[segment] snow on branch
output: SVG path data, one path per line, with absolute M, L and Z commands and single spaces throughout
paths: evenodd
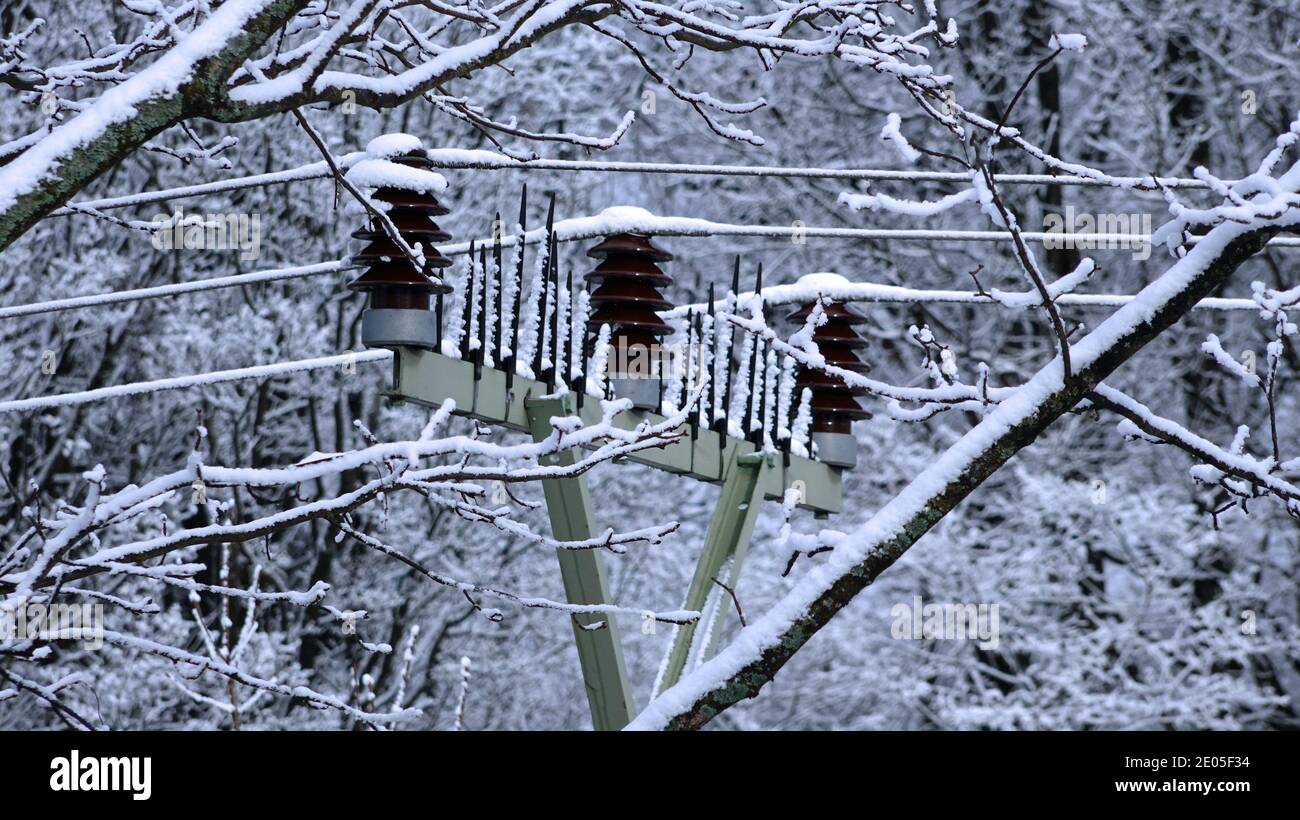
M 945 49 L 957 43 L 954 23 L 941 30 L 933 18 L 910 31 L 894 17 L 864 14 L 857 0 L 799 2 L 744 17 L 707 6 L 678 6 L 635 0 L 612 5 L 600 0 L 528 0 L 492 8 L 426 3 L 445 18 L 423 31 L 402 13 L 401 3 L 351 0 L 323 15 L 311 0 L 228 0 L 207 14 L 205 4 L 189 2 L 165 11 L 160 3 L 138 6 L 147 23 L 134 37 L 70 65 L 43 67 L 24 63 L 21 50 L 38 26 L 9 35 L 0 45 L 0 77 L 56 103 L 49 133 L 33 132 L 0 149 L 0 157 L 13 157 L 0 168 L 0 249 L 6 247 L 38 220 L 64 206 L 84 186 L 136 149 L 154 147 L 187 162 L 229 151 L 235 144 L 220 136 L 207 143 L 190 130 L 186 121 L 244 122 L 321 104 L 390 108 L 427 95 L 440 109 L 485 131 L 498 131 L 526 141 L 556 140 L 599 150 L 615 146 L 635 120 L 629 111 L 611 135 L 601 138 L 535 131 L 488 115 L 466 95 L 446 93 L 445 85 L 506 61 L 555 31 L 581 24 L 612 38 L 633 52 L 649 76 L 693 109 L 718 136 L 760 145 L 763 139 L 748 128 L 718 120 L 714 115 L 744 116 L 764 106 L 763 99 L 728 103 L 706 89 L 686 88 L 680 77 L 691 55 L 680 46 L 756 56 L 769 68 L 781 55 L 818 56 L 864 66 L 898 81 L 915 93 L 937 93 L 952 81 L 929 66 L 925 40 Z M 98 94 L 73 102 L 54 93 L 63 83 L 103 85 Z M 177 127 L 198 147 L 178 149 L 150 141 Z M 664 50 L 670 68 L 658 67 L 655 48 Z
M 1230 202 L 1195 217 L 1198 224 L 1213 225 L 1203 241 L 1185 251 L 1163 274 L 1070 348 L 1074 368 L 1065 367 L 1064 350 L 998 404 L 855 531 L 848 533 L 824 561 L 811 568 L 780 601 L 742 630 L 732 643 L 656 698 L 628 727 L 633 729 L 696 728 L 740 700 L 754 696 L 814 634 L 953 509 L 1060 416 L 1070 412 L 1137 351 L 1187 313 L 1195 302 L 1226 282 L 1241 263 L 1260 251 L 1277 232 L 1300 232 L 1300 161 L 1278 176 L 1271 176 L 1283 150 L 1293 145 L 1300 134 L 1299 120 L 1262 164 L 1251 184 L 1255 194 L 1246 206 Z M 1239 470 L 1248 486 L 1282 488 L 1254 465 L 1235 458 L 1224 463 Z M 1149 416 L 1134 412 L 1138 425 L 1147 424 L 1159 435 Z
M 625 531 L 611 529 L 583 541 L 562 541 L 539 534 L 507 504 L 486 503 L 493 485 L 515 486 L 582 474 L 603 463 L 676 441 L 690 406 L 655 424 L 646 422 L 629 431 L 614 425 L 614 417 L 629 406 L 626 400 L 602 401 L 600 421 L 588 425 L 577 417 L 555 417 L 544 440 L 513 444 L 486 440 L 477 435 L 442 434 L 454 406 L 450 399 L 434 413 L 415 439 L 385 443 L 359 424 L 363 446 L 343 453 L 313 453 L 297 463 L 278 467 L 229 467 L 207 463 L 203 452 L 207 428 L 198 424 L 185 468 L 109 491 L 109 471 L 101 465 L 86 472 L 75 495 L 33 502 L 22 512 L 28 528 L 0 548 L 0 610 L 48 604 L 60 596 L 73 596 L 109 607 L 133 628 L 96 629 L 95 639 L 172 663 L 176 671 L 169 682 L 188 699 L 218 711 L 236 727 L 259 696 L 293 698 L 377 729 L 421 715 L 400 704 L 387 712 L 370 708 L 375 699 L 365 689 L 342 696 L 261 673 L 249 648 L 259 607 L 295 607 L 339 623 L 360 652 L 388 654 L 392 646 L 358 635 L 355 624 L 368 616 L 364 609 L 334 607 L 329 601 L 373 592 L 318 580 L 306 589 L 259 589 L 260 561 L 246 587 L 234 582 L 230 555 L 244 544 L 261 540 L 271 561 L 271 544 L 294 528 L 316 521 L 456 592 L 472 610 L 500 622 L 505 614 L 478 603 L 482 595 L 520 606 L 576 614 L 647 616 L 645 608 L 576 605 L 507 591 L 488 583 L 464 581 L 429 569 L 423 561 L 362 531 L 371 522 L 386 523 L 400 495 L 410 496 L 450 512 L 470 526 L 490 526 L 512 541 L 560 550 L 601 550 L 620 555 L 636 544 L 657 545 L 677 529 L 676 521 Z M 14 664 L 43 662 L 58 642 L 83 638 L 82 632 L 56 631 L 0 644 L 0 668 L 11 688 L 37 694 L 70 724 L 88 727 L 53 691 L 42 691 L 9 669 Z M 187 592 L 202 651 L 193 651 L 153 631 L 150 622 L 168 609 L 149 598 L 132 599 L 143 590 L 165 588 Z M 658 622 L 675 625 L 694 623 L 700 613 L 667 610 L 653 615 Z M 219 548 L 218 580 L 199 580 L 208 570 L 203 547 Z M 200 684 L 207 671 L 228 680 L 226 693 Z M 571 464 L 550 464 L 550 456 L 577 450 L 580 456 Z M 231 617 L 232 601 L 245 606 L 242 628 Z M 252 696 L 237 696 L 237 687 L 253 691 Z M 269 495 L 287 503 L 259 501 Z

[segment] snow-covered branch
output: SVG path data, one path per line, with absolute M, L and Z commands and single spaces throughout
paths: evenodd
M 786 662 L 842 608 L 963 500 L 1064 413 L 1070 412 L 1087 394 L 1152 339 L 1179 320 L 1201 298 L 1226 281 L 1241 263 L 1262 249 L 1271 235 L 1300 228 L 1300 161 L 1275 178 L 1269 174 L 1278 161 L 1274 151 L 1263 163 L 1253 186 L 1260 192 L 1245 210 L 1233 203 L 1222 207 L 1238 220 L 1221 211 L 1196 217 L 1200 224 L 1214 224 L 1204 243 L 1196 245 L 1124 307 L 1071 347 L 1074 378 L 1067 378 L 1059 355 L 996 407 L 855 532 L 849 533 L 827 559 L 807 573 L 784 598 L 744 630 L 727 648 L 655 699 L 629 728 L 697 728 L 739 700 L 755 696 Z M 1300 119 L 1278 141 L 1279 151 L 1289 147 L 1300 130 Z

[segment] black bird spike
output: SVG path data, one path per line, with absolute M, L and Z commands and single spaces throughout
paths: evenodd
M 506 370 L 506 391 L 511 389 L 518 359 L 518 351 L 521 299 L 524 284 L 525 252 L 524 236 L 526 229 L 527 186 L 525 182 L 522 190 L 518 224 L 517 250 L 518 250 L 515 274 L 515 287 L 513 297 L 513 306 L 509 365 Z
M 474 265 L 475 251 L 475 242 L 471 240 L 469 256 L 469 267 L 465 292 L 462 327 L 462 337 L 460 347 L 460 358 L 465 361 L 470 361 L 470 339 L 473 327 L 473 298 L 475 271 Z
M 492 359 L 495 367 L 499 369 L 503 367 L 502 356 L 503 317 L 502 310 L 503 294 L 505 279 L 502 261 L 502 235 L 504 231 L 504 225 L 498 212 L 495 217 L 494 226 L 494 238 L 493 257 L 496 278 L 494 303 L 495 313 L 495 327 L 493 337 Z
M 708 392 L 708 415 L 706 426 L 711 429 L 715 428 L 714 420 L 717 414 L 715 405 L 718 385 L 718 347 L 717 342 L 719 331 L 717 324 L 715 306 L 715 284 L 710 281 L 708 293 L 708 310 L 711 344 L 708 350 L 710 363 L 710 380 Z
M 701 354 L 698 358 L 692 355 L 692 359 L 696 360 L 697 371 L 696 376 L 697 386 L 704 381 L 704 371 L 705 363 L 702 354 L 706 352 L 703 334 L 703 318 L 701 313 L 697 312 L 694 315 L 694 333 L 696 344 Z M 692 411 L 692 419 L 691 434 L 692 440 L 697 440 L 701 421 L 705 395 L 701 392 L 701 398 Z M 710 380 L 707 390 L 712 391 L 712 383 Z M 694 294 L 691 299 L 694 301 Z
M 559 360 L 557 373 L 567 386 L 572 375 L 572 332 L 574 307 L 573 294 L 573 282 L 572 267 L 569 266 L 566 273 L 566 291 L 565 320 L 561 332 L 561 338 L 559 342 Z
M 558 318 L 560 310 L 559 305 L 559 295 L 558 250 L 555 235 L 551 233 L 551 245 L 549 254 L 551 282 L 550 288 L 553 295 L 554 308 L 550 315 L 551 344 L 552 348 L 551 367 L 548 372 L 546 381 L 549 389 L 554 390 L 559 372 L 559 335 Z
M 692 360 L 693 323 L 694 317 L 693 309 L 688 309 L 686 320 L 686 329 L 685 356 L 682 365 L 682 383 L 678 408 L 684 408 L 689 397 L 690 379 Z M 692 296 L 691 303 L 695 302 Z
M 488 310 L 491 299 L 489 289 L 490 281 L 488 265 L 488 249 L 486 244 L 479 247 L 479 266 L 481 271 L 482 281 L 481 285 L 482 293 L 480 315 L 478 323 L 479 335 L 479 345 L 475 357 L 475 375 L 477 380 L 479 373 L 479 369 L 485 362 L 491 329 L 488 324 Z
M 542 380 L 542 363 L 545 350 L 545 339 L 547 298 L 549 285 L 550 253 L 553 242 L 554 195 L 551 195 L 544 238 L 544 246 L 540 269 L 542 291 L 538 303 L 538 310 L 537 338 L 534 350 L 533 372 L 536 379 Z
M 729 322 L 725 332 L 729 333 L 728 357 L 725 364 L 727 369 L 725 391 L 722 406 L 722 417 L 718 424 L 718 432 L 726 436 L 733 397 L 733 388 L 735 369 L 734 352 L 735 328 Z M 732 309 L 736 309 L 736 301 L 738 297 L 740 284 L 740 256 L 736 255 L 734 263 L 731 291 Z

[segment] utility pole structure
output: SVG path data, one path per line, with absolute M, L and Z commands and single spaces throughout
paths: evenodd
M 451 292 L 440 272 L 452 264 L 432 243 L 450 238 L 432 219 L 447 212 L 430 193 L 383 187 L 373 197 L 389 205 L 388 220 L 376 215 L 354 237 L 366 243 L 352 258 L 369 266 L 349 287 L 369 294 L 362 320 L 362 343 L 394 351 L 392 399 L 437 408 L 452 399 L 455 413 L 543 441 L 554 435 L 553 418 L 577 418 L 587 427 L 605 420 L 601 400 L 611 392 L 631 405 L 609 419 L 615 428 L 627 431 L 665 424 L 663 372 L 658 362 L 645 374 L 623 361 L 599 376 L 604 395 L 588 395 L 590 342 L 614 335 L 620 355 L 631 347 L 658 353 L 673 329 L 661 315 L 672 306 L 661 290 L 673 280 L 658 267 L 673 257 L 644 234 L 614 233 L 588 252 L 601 263 L 586 278 L 597 286 L 585 296 L 592 309 L 583 327 L 575 319 L 580 301 L 571 274 L 560 278 L 552 199 L 530 316 L 532 363 L 519 362 L 524 265 L 522 245 L 515 262 L 509 302 L 499 232 L 490 258 L 484 245 L 477 266 L 471 252 L 457 340 L 444 340 L 444 296 Z M 730 419 L 735 365 L 729 344 L 730 326 L 719 325 L 711 290 L 708 310 L 687 316 L 685 370 L 671 403 L 689 409 L 669 443 L 628 453 L 626 460 L 722 488 L 686 597 L 686 609 L 704 613 L 712 596 L 711 618 L 677 626 L 657 684 L 660 692 L 713 653 L 720 642 L 762 500 L 785 500 L 790 490 L 798 492 L 797 505 L 825 516 L 841 510 L 841 473 L 855 459 L 850 422 L 865 415 L 849 389 L 832 377 L 802 370 L 793 384 L 757 338 L 750 347 L 743 415 Z M 609 613 L 572 614 L 571 619 L 593 725 L 598 730 L 621 730 L 636 713 L 617 623 Z M 602 533 L 584 475 L 542 479 L 553 535 L 558 542 L 590 541 Z M 558 549 L 565 597 L 575 605 L 610 605 L 604 553 L 598 549 Z M 853 350 L 866 344 L 848 327 L 862 318 L 821 302 L 830 320 L 812 336 L 825 344 L 827 360 L 851 369 L 864 368 Z M 812 424 L 808 446 L 819 458 L 805 457 L 792 450 L 792 409 L 773 400 L 779 383 L 787 400 L 796 389 Z M 574 465 L 583 457 L 577 448 L 545 456 L 546 467 Z M 393 158 L 395 163 L 423 168 L 429 161 L 420 151 Z M 709 398 L 689 406 L 691 391 L 707 385 Z M 739 287 L 738 259 L 728 304 L 734 308 Z M 511 328 L 503 320 L 503 309 L 512 303 Z M 521 203 L 519 225 L 523 229 L 527 203 Z M 761 300 L 761 265 L 754 286 Z

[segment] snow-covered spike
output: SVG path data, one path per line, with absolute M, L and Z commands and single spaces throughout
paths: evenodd
M 560 310 L 557 310 L 557 318 L 563 319 L 558 328 L 559 337 L 557 341 L 558 357 L 556 363 L 557 373 L 564 383 L 568 384 L 572 377 L 571 358 L 572 330 L 571 326 L 574 309 L 573 278 L 572 267 L 567 265 L 566 270 L 564 297 L 564 317 L 559 317 Z
M 758 388 L 756 382 L 758 378 L 757 366 L 761 341 L 758 337 L 754 337 L 749 344 L 750 357 L 746 370 L 746 389 L 745 404 L 741 422 L 742 436 L 747 439 L 752 439 L 752 432 L 754 413 L 754 401 Z
M 768 378 L 767 357 L 770 343 L 764 339 L 755 346 L 756 354 L 755 358 L 754 389 L 751 399 L 753 410 L 749 433 L 749 437 L 761 450 L 764 445 L 764 438 L 767 421 L 766 415 L 768 384 Z
M 460 349 L 460 356 L 462 360 L 469 361 L 471 356 L 471 340 L 473 333 L 473 315 L 476 243 L 471 240 L 468 258 L 468 270 L 466 278 L 466 290 L 464 295 L 463 308 L 462 331 Z
M 760 368 L 765 361 L 762 350 L 763 344 L 755 338 L 755 343 L 751 345 L 751 359 L 747 377 L 748 385 L 744 415 L 742 421 L 742 431 L 745 438 L 761 446 L 762 442 L 762 434 L 761 427 L 755 424 L 761 412 L 762 403 L 763 373 Z M 761 315 L 763 311 L 762 302 L 762 261 L 757 266 L 755 279 L 753 312 L 755 316 Z
M 685 352 L 685 357 L 681 364 L 682 372 L 681 386 L 678 404 L 679 408 L 685 407 L 689 397 L 692 360 L 692 345 L 695 340 L 693 323 L 695 319 L 694 309 L 688 309 L 685 324 L 686 333 Z
M 734 348 L 734 327 L 729 326 L 725 331 L 730 335 L 725 364 L 727 369 L 724 399 L 721 406 L 722 413 L 717 428 L 718 432 L 725 434 L 728 429 L 734 392 L 735 363 L 732 356 L 732 352 Z M 736 310 L 740 286 L 740 270 L 741 264 L 740 257 L 738 254 L 734 260 L 731 290 L 728 296 L 728 310 Z
M 481 291 L 477 306 L 478 318 L 476 324 L 479 336 L 479 344 L 474 353 L 474 377 L 477 382 L 481 375 L 481 367 L 485 364 L 485 360 L 489 346 L 493 342 L 490 338 L 489 307 L 490 303 L 489 288 L 491 280 L 488 267 L 488 249 L 486 244 L 479 246 L 479 268 L 481 272 Z
M 692 353 L 688 344 L 688 355 L 691 361 L 697 369 L 694 379 L 697 386 L 704 381 L 704 354 L 709 353 L 703 335 L 704 325 L 702 313 L 695 312 L 693 328 L 696 344 L 701 350 L 701 354 L 698 358 Z M 701 398 L 692 411 L 691 434 L 692 440 L 697 439 L 705 402 L 703 392 Z M 710 391 L 712 387 L 711 381 L 709 387 Z
M 521 238 L 517 250 L 511 324 L 510 360 L 506 369 L 506 391 L 511 389 L 517 366 L 519 341 L 521 302 L 524 284 L 525 250 L 526 245 L 521 241 L 526 231 L 527 186 L 525 182 L 522 189 L 518 224 L 518 231 Z
M 442 341 L 444 337 L 444 299 L 445 295 L 442 291 L 435 294 L 435 321 L 436 337 L 438 344 L 436 349 L 440 349 Z
M 503 295 L 505 280 L 502 243 L 503 225 L 499 212 L 495 215 L 493 224 L 494 228 L 493 257 L 495 282 L 494 307 L 494 330 L 492 340 L 492 360 L 495 367 L 502 368 L 503 306 Z
M 570 292 L 571 304 L 568 334 L 570 350 L 570 367 L 574 366 L 572 361 L 576 358 L 576 367 L 573 388 L 577 395 L 576 402 L 577 410 L 581 412 L 587 388 L 587 374 L 589 367 L 589 347 L 586 341 L 586 326 L 585 319 L 589 312 L 589 301 L 583 302 L 587 297 L 586 289 L 580 288 L 576 291 L 572 288 L 572 269 L 570 269 Z
M 545 231 L 543 256 L 539 266 L 540 274 L 541 293 L 537 301 L 536 342 L 533 349 L 534 357 L 532 369 L 535 378 L 542 379 L 542 365 L 545 355 L 546 323 L 549 282 L 550 261 L 554 244 L 554 225 L 555 197 L 551 194 Z
M 549 275 L 553 306 L 549 316 L 550 324 L 551 360 L 551 367 L 546 370 L 545 380 L 549 388 L 554 388 L 560 375 L 559 356 L 558 320 L 560 312 L 560 302 L 558 260 L 558 242 L 553 232 L 550 237 L 551 246 L 549 253 L 550 271 Z
M 709 399 L 707 420 L 711 429 L 716 429 L 717 406 L 720 386 L 718 368 L 720 362 L 719 347 L 717 343 L 717 337 L 719 332 L 716 317 L 715 285 L 710 281 L 708 292 L 707 314 L 709 318 L 708 325 L 711 341 L 710 352 L 710 384 L 708 392 Z

